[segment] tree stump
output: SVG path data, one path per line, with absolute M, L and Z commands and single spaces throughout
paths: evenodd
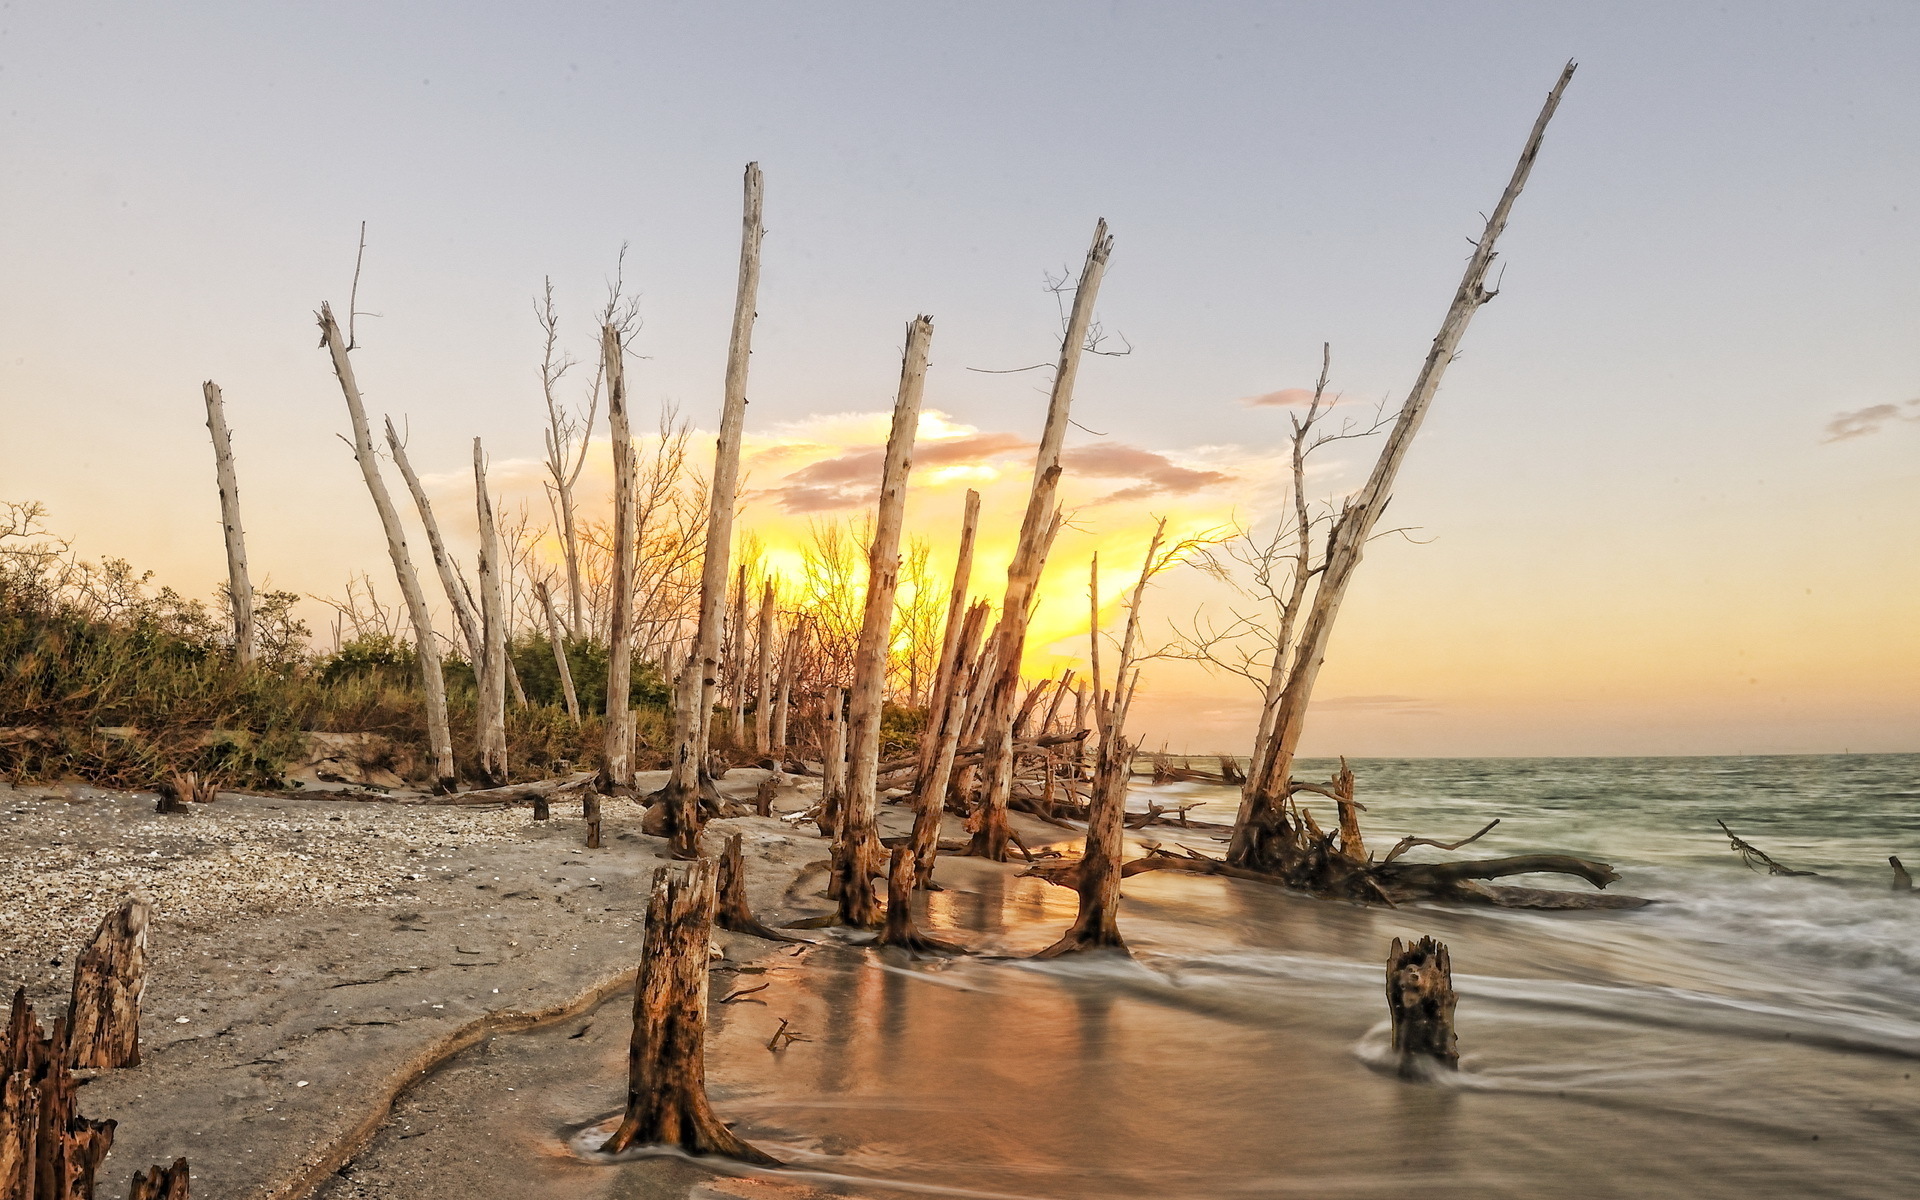
M 647 912 L 643 956 L 636 988 L 625 1115 L 615 1132 L 601 1148 L 603 1153 L 617 1153 L 638 1145 L 658 1144 L 676 1147 L 694 1155 L 716 1154 L 750 1163 L 779 1166 L 779 1162 L 737 1137 L 710 1109 L 704 1082 L 704 1038 L 707 1021 L 709 942 L 716 909 L 715 862 L 704 857 L 690 862 L 681 876 L 664 867 L 656 872 Z
M 546 821 L 550 819 L 550 805 L 547 796 L 543 794 L 536 794 L 532 799 L 532 818 L 536 821 Z
M 966 954 L 964 946 L 919 934 L 912 917 L 911 900 L 916 880 L 916 859 L 911 845 L 901 845 L 892 849 L 888 874 L 888 894 L 884 926 L 877 940 L 878 945 L 897 947 L 920 953 Z
M 157 789 L 159 796 L 155 811 L 159 813 L 186 813 L 190 803 L 211 803 L 216 799 L 217 787 L 211 780 L 203 781 L 193 772 L 174 772 Z
M 601 797 L 597 792 L 588 791 L 582 795 L 583 815 L 587 829 L 585 846 L 589 849 L 597 849 L 601 847 Z
M 187 1159 L 178 1158 L 169 1169 L 155 1165 L 150 1172 L 135 1172 L 128 1200 L 189 1200 L 189 1175 Z
M 755 814 L 764 817 L 772 816 L 772 802 L 781 784 L 780 772 L 776 771 L 767 776 L 757 788 L 753 803 Z
M 102 920 L 92 939 L 76 960 L 67 1019 L 69 1065 L 78 1068 L 117 1068 L 139 1066 L 139 1018 L 146 971 L 146 939 L 151 907 L 143 897 L 131 897 Z
M 1456 998 L 1451 979 L 1450 957 L 1446 946 L 1427 936 L 1416 943 L 1405 946 L 1397 937 L 1393 940 L 1387 965 L 1386 992 L 1392 1025 L 1392 1046 L 1399 1059 L 1398 1071 L 1402 1078 L 1418 1078 L 1430 1064 L 1456 1070 L 1459 1059 L 1454 1027 Z
M 1913 890 L 1912 880 L 1898 856 L 1889 856 L 1889 862 L 1893 872 L 1892 890 L 1896 891 L 1909 892 Z
M 116 1122 L 89 1120 L 76 1112 L 75 1085 L 67 1060 L 65 1021 L 56 1021 L 50 1036 L 43 1036 L 22 988 L 15 995 L 4 1044 L 0 1044 L 0 1200 L 86 1200 L 93 1195 L 95 1171 L 110 1147 Z
M 781 933 L 758 921 L 751 913 L 746 896 L 741 832 L 733 832 L 729 837 L 718 866 L 718 889 L 717 922 L 721 928 L 780 942 L 810 944 L 806 940 Z

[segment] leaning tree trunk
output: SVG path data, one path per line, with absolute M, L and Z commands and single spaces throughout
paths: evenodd
M 683 877 L 664 867 L 656 872 L 647 912 L 642 962 L 636 987 L 625 1115 L 615 1132 L 601 1148 L 603 1153 L 616 1153 L 641 1145 L 669 1145 L 695 1155 L 715 1154 L 750 1163 L 777 1165 L 777 1161 L 739 1138 L 712 1111 L 705 1091 L 704 1042 L 707 1021 L 709 943 L 716 910 L 715 865 L 711 858 L 690 862 Z
M 757 163 L 749 163 L 745 170 L 742 239 L 734 316 L 725 381 L 725 394 L 709 494 L 709 513 L 704 535 L 704 553 L 694 642 L 675 688 L 672 771 L 660 799 L 675 858 L 693 858 L 699 855 L 701 770 L 706 760 L 706 736 L 711 699 L 717 688 L 719 636 L 727 589 L 733 521 L 738 495 L 740 449 L 747 401 L 746 386 L 760 270 L 762 179 Z
M 930 773 L 938 746 L 933 729 L 946 709 L 948 697 L 952 689 L 961 626 L 967 614 L 967 600 L 980 505 L 980 496 L 977 490 L 969 489 L 966 494 L 958 552 L 943 629 L 941 650 L 928 700 L 929 736 L 922 739 L 920 777 L 924 781 Z
M 236 659 L 243 664 L 253 661 L 256 651 L 254 600 L 248 569 L 240 512 L 236 473 L 220 387 L 210 380 L 203 383 L 208 425 L 214 450 L 229 578 L 229 596 L 234 629 Z
M 1031 491 L 1013 559 L 1009 565 L 1006 590 L 994 639 L 998 646 L 996 676 L 985 697 L 988 755 L 981 769 L 986 783 L 970 853 L 1005 862 L 1011 834 L 1007 816 L 1014 750 L 1012 734 L 1013 711 L 1032 601 L 1045 562 L 1061 472 L 1060 460 L 1078 368 L 1091 324 L 1094 304 L 1113 243 L 1103 219 L 1097 225 L 1069 315 L 1037 457 Z
M 1406 946 L 1396 937 L 1392 942 L 1387 966 L 1386 991 L 1392 1027 L 1392 1046 L 1398 1060 L 1398 1072 L 1402 1078 L 1417 1078 L 1433 1064 L 1446 1069 L 1457 1069 L 1458 1051 L 1454 1028 L 1454 1013 L 1457 1000 L 1452 983 L 1448 947 L 1427 936 L 1415 943 Z
M 544 580 L 536 580 L 533 585 L 536 597 L 542 608 L 566 708 L 570 718 L 577 723 L 581 718 L 581 711 L 565 647 L 565 640 L 553 606 L 549 587 Z
M 67 1017 L 67 1060 L 74 1068 L 118 1068 L 139 1066 L 139 1019 L 146 978 L 146 943 L 151 905 L 136 895 L 104 917 L 88 945 L 76 959 Z
M 443 668 L 431 621 L 431 615 L 407 546 L 400 519 L 380 473 L 360 393 L 350 361 L 348 349 L 328 304 L 321 304 L 320 327 L 347 404 L 352 425 L 354 453 L 385 532 L 390 557 L 407 606 L 415 638 L 415 649 L 426 699 L 428 734 L 434 761 L 435 791 L 449 792 L 457 785 L 448 716 Z
M 607 387 L 609 424 L 613 445 L 614 483 L 614 531 L 610 577 L 611 605 L 606 692 L 602 785 L 607 791 L 632 788 L 632 725 L 629 716 L 632 650 L 634 628 L 633 577 L 636 533 L 635 458 L 628 418 L 623 349 L 618 330 L 610 323 L 602 329 L 603 370 Z
M 473 459 L 480 552 L 478 568 L 482 614 L 482 652 L 475 664 L 477 688 L 477 735 L 481 774 L 489 786 L 503 786 L 508 780 L 505 720 L 507 646 L 505 605 L 501 583 L 502 560 L 491 498 L 487 489 L 485 461 L 480 438 L 473 439 Z
M 932 881 L 945 797 L 951 780 L 960 737 L 968 713 L 972 689 L 959 679 L 962 665 L 974 661 L 990 608 L 983 600 L 967 611 L 953 650 L 953 662 L 948 664 L 950 676 L 940 708 L 930 710 L 928 741 L 932 751 L 931 762 L 923 768 L 914 796 L 915 819 L 911 837 L 916 887 L 928 888 Z
M 405 444 L 389 416 L 385 421 L 385 435 L 390 454 L 414 501 L 437 572 L 461 633 L 470 661 L 478 668 L 483 652 L 483 640 L 480 625 L 463 583 L 456 572 L 454 561 L 446 548 L 433 508 L 405 450 Z
M 919 419 L 932 331 L 932 318 L 922 315 L 909 324 L 895 408 L 885 455 L 868 566 L 863 621 L 854 655 L 849 720 L 849 769 L 833 856 L 841 921 L 860 928 L 879 924 L 880 910 L 873 882 L 881 862 L 877 825 L 878 773 L 883 699 L 899 572 L 899 548 L 913 445 Z
M 1303 729 L 1308 705 L 1338 611 L 1378 519 L 1389 502 L 1394 480 L 1474 314 L 1497 293 L 1484 287 L 1498 241 L 1540 149 L 1544 132 L 1576 67 L 1570 61 L 1547 98 L 1507 186 L 1487 223 L 1420 373 L 1365 484 L 1345 505 L 1335 522 L 1319 582 L 1292 656 L 1292 663 L 1265 746 L 1256 748 L 1257 772 L 1243 797 L 1228 855 L 1230 864 L 1258 869 L 1273 869 L 1277 848 L 1267 844 L 1280 822 L 1276 818 L 1285 802 L 1292 763 Z

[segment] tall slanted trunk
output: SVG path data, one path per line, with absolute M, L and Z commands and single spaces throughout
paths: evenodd
M 1045 561 L 1056 506 L 1061 456 L 1077 372 L 1092 320 L 1094 304 L 1113 243 L 1103 219 L 1097 225 L 1069 315 L 1037 457 L 1030 496 L 1013 559 L 1009 565 L 1006 591 L 994 640 L 997 645 L 996 675 L 985 697 L 986 758 L 980 769 L 986 783 L 970 853 L 1005 862 L 1011 837 L 1007 813 L 1014 753 L 1012 723 L 1031 605 Z
M 611 602 L 605 713 L 605 734 L 601 785 L 605 790 L 632 788 L 632 725 L 629 716 L 632 652 L 634 628 L 633 579 L 637 516 L 635 499 L 636 463 L 629 423 L 624 368 L 624 351 L 617 328 L 609 323 L 602 328 L 602 349 L 614 467 L 614 532 L 610 576 Z
M 410 555 L 398 514 L 379 471 L 366 416 L 346 345 L 328 304 L 323 303 L 318 321 L 347 405 L 352 425 L 354 453 L 385 532 L 390 558 L 406 603 L 414 633 L 416 657 L 425 694 L 429 742 L 434 762 L 434 790 L 444 792 L 456 787 L 455 768 L 448 720 L 443 666 L 431 624 L 431 614 Z
M 1474 314 L 1496 294 L 1484 286 L 1496 252 L 1496 242 L 1529 175 L 1548 124 L 1576 67 L 1569 62 L 1544 104 L 1511 177 L 1480 238 L 1422 368 L 1365 485 L 1346 504 L 1334 524 L 1323 570 L 1291 658 L 1287 678 L 1264 743 L 1257 748 L 1227 856 L 1229 864 L 1252 869 L 1272 868 L 1275 849 L 1267 844 L 1277 834 L 1286 801 L 1292 763 L 1303 729 L 1310 697 L 1342 602 L 1376 524 L 1391 497 L 1394 480 Z
M 210 380 L 203 384 L 208 424 L 214 449 L 217 481 L 220 494 L 224 538 L 228 569 L 230 606 L 233 622 L 236 659 L 242 664 L 251 663 L 256 653 L 254 598 L 249 575 L 240 512 L 236 473 L 220 387 Z
M 675 689 L 674 748 L 670 776 L 661 798 L 674 856 L 689 859 L 699 855 L 701 773 L 706 761 L 706 737 L 712 698 L 717 692 L 721 625 L 728 581 L 733 520 L 737 501 L 740 449 L 747 403 L 746 387 L 760 271 L 762 228 L 762 176 L 757 164 L 748 163 L 744 178 L 743 230 L 734 315 L 725 381 L 725 394 L 711 482 L 695 639 Z
M 878 776 L 882 710 L 900 561 L 899 549 L 912 451 L 920 413 L 932 328 L 932 318 L 922 315 L 909 324 L 900 381 L 885 455 L 869 560 L 862 625 L 854 655 L 849 724 L 849 763 L 847 792 L 842 804 L 833 862 L 839 885 L 839 917 L 844 923 L 860 927 L 877 926 L 881 913 L 873 879 L 882 872 L 877 824 Z
M 505 719 L 507 651 L 506 616 L 501 577 L 502 564 L 492 501 L 487 489 L 485 463 L 481 439 L 473 439 L 473 462 L 480 550 L 478 573 L 482 614 L 482 652 L 476 664 L 477 702 L 477 737 L 481 773 L 490 786 L 502 786 L 508 781 Z
M 980 505 L 979 492 L 969 489 L 966 494 L 958 552 L 943 629 L 941 650 L 927 704 L 927 731 L 922 740 L 919 770 L 923 793 L 938 750 L 937 728 L 941 723 L 952 690 L 962 625 L 967 615 L 967 600 Z
M 971 697 L 969 681 L 961 678 L 961 667 L 975 658 L 991 607 L 985 601 L 980 601 L 967 611 L 955 644 L 953 668 L 942 705 L 929 711 L 928 744 L 932 751 L 931 760 L 922 770 L 914 797 L 915 820 L 911 837 L 915 886 L 926 889 L 932 880 L 944 802 L 952 778 L 954 762 Z
M 390 453 L 415 503 L 443 589 L 453 611 L 471 662 L 478 671 L 484 644 L 479 620 L 464 583 L 457 573 L 454 561 L 446 548 L 434 511 L 405 450 L 405 445 L 389 416 L 385 421 L 385 434 Z
M 543 611 L 565 704 L 569 717 L 577 723 L 581 718 L 581 713 L 565 647 L 565 639 L 554 608 L 549 587 L 544 580 L 535 580 L 534 591 Z

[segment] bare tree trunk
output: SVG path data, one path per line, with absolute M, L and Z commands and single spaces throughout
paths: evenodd
M 321 304 L 320 327 L 347 404 L 352 425 L 355 456 L 385 531 L 389 554 L 408 609 L 415 636 L 415 649 L 425 694 L 429 742 L 434 760 L 435 791 L 453 791 L 456 782 L 442 662 L 435 640 L 428 605 L 409 553 L 400 519 L 378 469 L 365 412 L 344 341 L 328 304 Z
M 220 387 L 210 380 L 203 384 L 208 426 L 213 444 L 229 577 L 229 596 L 234 629 L 236 659 L 244 664 L 253 662 L 256 651 L 254 599 L 249 575 L 240 513 L 236 473 Z
M 559 624 L 551 598 L 550 590 L 544 580 L 535 580 L 534 590 L 544 614 L 566 709 L 571 719 L 577 722 L 581 720 L 581 712 L 565 648 L 564 636 Z
M 839 917 L 844 923 L 864 928 L 879 924 L 880 911 L 872 880 L 880 868 L 880 846 L 877 829 L 878 767 L 888 651 L 890 647 L 900 560 L 899 550 L 907 486 L 926 373 L 932 329 L 932 318 L 922 315 L 909 324 L 897 397 L 886 451 L 869 558 L 862 625 L 854 656 L 850 709 L 848 782 L 835 845 L 835 872 L 839 879 Z
M 930 937 L 919 932 L 912 916 L 911 903 L 915 885 L 914 855 L 910 846 L 897 846 L 891 852 L 888 871 L 888 893 L 884 926 L 876 941 L 878 945 L 895 947 L 918 953 L 965 953 L 965 949 L 957 944 Z
M 955 644 L 951 648 L 952 660 L 946 664 L 950 673 L 942 706 L 929 712 L 928 744 L 932 747 L 931 763 L 923 767 L 914 797 L 915 819 L 911 838 L 916 886 L 924 889 L 931 885 L 944 801 L 952 775 L 954 761 L 972 692 L 958 677 L 961 665 L 971 662 L 976 654 L 990 609 L 984 600 L 968 609 Z
M 747 687 L 748 644 L 747 627 L 747 564 L 742 563 L 737 566 L 737 579 L 733 616 L 730 633 L 729 700 L 729 738 L 737 752 L 745 740 L 744 710 Z
M 967 615 L 967 600 L 981 498 L 976 490 L 969 489 L 966 494 L 961 532 L 955 568 L 943 630 L 941 650 L 928 700 L 927 732 L 922 741 L 920 776 L 923 782 L 929 777 L 937 749 L 937 728 L 946 710 L 955 671 L 955 661 L 961 627 Z
M 1335 523 L 1318 585 L 1291 657 L 1292 661 L 1265 746 L 1260 747 L 1240 809 L 1227 858 L 1232 865 L 1259 869 L 1272 866 L 1273 849 L 1265 844 L 1275 823 L 1275 812 L 1285 801 L 1292 762 L 1304 725 L 1308 704 L 1342 602 L 1377 521 L 1391 497 L 1393 482 L 1474 314 L 1496 294 L 1485 287 L 1498 238 L 1529 175 L 1548 124 L 1576 67 L 1569 62 L 1544 104 L 1511 177 L 1480 238 L 1416 382 L 1400 412 L 1366 484 L 1345 505 Z
M 746 165 L 744 180 L 743 229 L 735 309 L 725 382 L 725 394 L 711 482 L 695 640 L 675 688 L 674 747 L 671 773 L 660 800 L 675 857 L 687 859 L 699 857 L 701 768 L 706 760 L 706 735 L 712 695 L 717 691 L 719 636 L 728 578 L 734 513 L 738 496 L 739 456 L 747 401 L 746 386 L 760 269 L 762 226 L 762 175 L 756 163 Z
M 839 686 L 828 689 L 826 704 L 829 723 L 829 734 L 822 765 L 822 796 L 818 821 L 822 836 L 832 837 L 838 829 L 839 817 L 845 796 L 848 740 L 844 692 Z
M 453 610 L 471 663 L 478 669 L 484 649 L 480 623 L 462 580 L 458 576 L 452 557 L 447 550 L 430 502 L 414 470 L 393 422 L 389 416 L 385 421 L 385 434 L 390 453 L 415 503 L 443 589 Z
M 772 644 L 774 635 L 775 595 L 772 581 L 768 580 L 765 585 L 758 621 L 754 727 L 754 741 L 756 753 L 763 756 L 772 753 L 771 728 L 774 684 L 773 673 Z
M 488 786 L 501 786 L 508 782 L 507 748 L 505 724 L 507 644 L 504 598 L 501 585 L 502 562 L 492 502 L 487 489 L 485 460 L 480 438 L 473 441 L 473 463 L 480 551 L 478 570 L 482 616 L 482 652 L 476 662 L 477 702 L 477 736 L 481 775 Z
M 76 960 L 67 1018 L 68 1063 L 75 1068 L 117 1068 L 140 1066 L 139 1019 L 146 978 L 146 941 L 151 908 L 146 900 L 137 896 L 126 901 L 103 918 L 91 941 Z
M 744 858 L 742 848 L 743 835 L 737 830 L 729 835 L 718 865 L 717 923 L 722 929 L 785 943 L 806 943 L 806 939 L 791 936 L 770 928 L 753 916 L 746 896 Z M 778 773 L 768 776 L 768 783 L 777 781 Z
M 792 691 L 805 634 L 804 619 L 796 619 L 787 634 L 779 668 L 772 722 L 771 736 L 777 767 L 784 769 L 788 747 L 788 732 Z
M 1392 940 L 1387 968 L 1386 991 L 1392 1027 L 1392 1046 L 1398 1057 L 1398 1072 L 1402 1078 L 1416 1078 L 1431 1064 L 1446 1069 L 1457 1069 L 1458 1053 L 1453 1017 L 1457 1000 L 1451 981 L 1450 956 L 1446 945 L 1424 936 L 1416 943 L 1404 945 L 1398 937 Z
M 617 329 L 609 323 L 602 330 L 603 369 L 607 384 L 609 426 L 613 442 L 614 476 L 614 531 L 610 584 L 612 590 L 605 715 L 605 742 L 602 787 L 607 790 L 632 788 L 633 729 L 629 716 L 633 631 L 633 576 L 636 530 L 634 449 L 629 426 L 624 371 L 624 352 Z
M 687 865 L 683 877 L 664 867 L 657 871 L 647 911 L 642 963 L 636 988 L 626 1111 L 618 1128 L 600 1150 L 613 1154 L 641 1145 L 667 1145 L 698 1155 L 714 1154 L 749 1163 L 777 1165 L 777 1161 L 739 1138 L 712 1111 L 705 1091 L 704 1044 L 708 1011 L 708 949 L 716 909 L 715 862 L 702 858 Z
M 1027 507 L 1013 559 L 1009 565 L 1007 586 L 994 639 L 998 645 L 996 677 L 985 698 L 988 759 L 981 765 L 987 782 L 970 853 L 1005 862 L 1011 837 L 1006 814 L 1011 782 L 1013 753 L 1012 718 L 1032 601 L 1043 568 L 1061 473 L 1060 460 L 1078 368 L 1091 324 L 1094 305 L 1113 243 L 1103 219 L 1098 223 L 1077 287 L 1062 344 Z

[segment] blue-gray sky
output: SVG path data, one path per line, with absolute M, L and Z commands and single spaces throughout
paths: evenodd
M 623 241 L 646 316 L 635 394 L 710 422 L 718 397 L 737 246 L 739 169 L 753 159 L 767 172 L 769 238 L 752 388 L 757 429 L 887 404 L 904 321 L 925 310 L 939 322 L 928 404 L 977 429 L 1033 432 L 1040 402 L 1031 377 L 967 374 L 1046 359 L 1056 327 L 1042 273 L 1077 264 L 1095 216 L 1110 220 L 1118 241 L 1100 312 L 1136 349 L 1088 369 L 1077 415 L 1116 442 L 1190 455 L 1270 450 L 1284 418 L 1238 400 L 1310 382 L 1323 339 L 1349 394 L 1394 397 L 1411 382 L 1479 224 L 1560 64 L 1582 62 L 1505 244 L 1503 295 L 1480 315 L 1400 486 L 1396 514 L 1435 541 L 1374 554 L 1328 675 L 1332 694 L 1415 696 L 1439 715 L 1391 718 L 1362 702 L 1326 721 L 1375 751 L 1920 749 L 1920 636 L 1914 633 L 1920 425 L 1892 417 L 1867 436 L 1823 441 L 1835 415 L 1920 398 L 1920 5 L 1257 4 L 133 5 L 11 3 L 0 10 L 0 404 L 6 423 L 0 494 L 41 499 L 88 553 L 124 555 L 204 592 L 221 567 L 197 384 L 213 376 L 227 389 L 258 568 L 299 591 L 332 592 L 349 569 L 379 567 L 377 531 L 338 433 L 345 424 L 310 318 L 321 298 L 344 304 L 360 220 L 369 222 L 359 369 L 373 405 L 409 416 L 422 466 L 453 473 L 477 433 L 501 459 L 538 453 L 532 296 L 551 273 L 578 334 Z

